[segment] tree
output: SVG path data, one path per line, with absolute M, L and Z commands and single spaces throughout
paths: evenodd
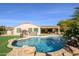
M 79 7 L 76 7 L 73 15 L 72 18 L 68 19 L 70 20 L 60 21 L 58 24 L 61 28 L 63 31 L 64 32 L 63 37 L 64 38 L 66 43 L 69 45 L 78 47 L 79 45 Z
M 76 20 L 77 21 L 78 20 L 79 22 L 79 7 L 76 7 L 73 15 L 71 19 L 72 20 Z
M 61 32 L 65 32 L 67 29 L 67 27 L 70 27 L 71 23 L 77 22 L 76 23 L 79 29 L 79 7 L 76 7 L 73 15 L 72 18 L 65 20 L 61 21 L 56 25 L 59 25 L 61 29 Z
M 6 27 L 4 26 L 0 26 L 0 35 L 7 33 L 6 32 Z
M 64 35 L 63 35 L 65 39 L 72 39 L 72 37 L 78 39 L 79 37 L 79 29 L 76 23 L 77 22 L 75 22 L 71 24 L 69 28 L 65 31 Z
M 64 32 L 63 38 L 65 39 L 65 43 L 72 46 L 77 47 L 79 46 L 78 44 L 79 42 L 79 28 L 78 28 L 76 23 L 75 22 L 71 24 L 71 25 L 65 33 Z
M 60 26 L 60 30 L 61 32 L 65 32 L 70 25 L 73 21 L 69 20 L 65 20 L 61 21 L 56 25 Z
M 27 34 L 28 36 L 28 32 L 29 31 L 25 30 L 20 31 L 22 32 L 20 35 L 21 38 L 26 37 Z
M 65 42 L 69 45 L 77 47 L 79 46 L 79 8 L 75 8 L 75 11 L 72 18 L 69 20 L 72 21 L 69 25 L 70 26 L 66 26 L 68 27 L 66 31 L 65 31 L 63 36 L 65 40 Z

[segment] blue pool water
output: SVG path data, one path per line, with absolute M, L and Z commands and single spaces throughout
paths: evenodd
M 24 45 L 32 46 L 36 48 L 36 52 L 44 52 L 44 53 L 56 51 L 62 48 L 63 48 L 64 44 L 64 42 L 62 38 L 60 37 L 50 37 L 42 38 L 38 37 L 35 37 L 31 38 L 22 40 L 18 40 L 13 42 L 12 45 L 16 47 L 22 47 Z

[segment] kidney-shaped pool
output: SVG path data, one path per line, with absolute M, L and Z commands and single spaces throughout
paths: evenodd
M 39 37 L 35 37 L 31 38 L 22 40 L 17 40 L 12 43 L 13 46 L 18 47 L 22 47 L 24 45 L 32 46 L 36 48 L 36 52 L 43 52 L 44 53 L 56 51 L 64 47 L 64 42 L 62 38 L 63 37 L 47 37 L 43 38 Z

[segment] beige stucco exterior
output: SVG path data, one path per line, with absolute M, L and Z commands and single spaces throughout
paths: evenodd
M 7 33 L 7 35 L 12 35 L 12 32 L 8 30 Z
M 7 30 L 7 35 L 20 35 L 22 33 L 18 33 L 17 30 L 19 28 L 22 30 L 20 31 L 25 30 L 28 32 L 29 32 L 29 28 L 31 28 L 33 33 L 34 32 L 35 32 L 34 30 L 35 28 L 39 30 L 35 33 L 37 33 L 37 35 L 41 34 L 42 33 L 42 29 L 46 30 L 50 29 L 53 30 L 49 32 L 53 33 L 51 32 L 56 29 L 58 30 L 54 32 L 57 32 L 59 35 L 60 33 L 60 27 L 58 26 L 37 26 L 30 23 L 24 23 L 22 24 L 21 24 L 15 27 L 13 27 L 13 30 Z M 56 33 L 54 33 L 54 34 L 55 34 Z
M 14 26 L 13 35 L 20 35 L 20 33 L 17 33 L 17 28 L 21 28 L 21 30 L 27 30 L 27 32 L 29 28 L 32 28 L 33 33 L 34 32 L 34 28 L 38 28 L 38 30 L 37 34 L 40 34 L 40 27 L 29 23 L 27 23 L 19 25 L 15 27 Z

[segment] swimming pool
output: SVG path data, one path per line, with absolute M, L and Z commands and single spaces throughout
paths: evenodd
M 39 37 L 32 37 L 32 38 L 21 40 L 17 40 L 12 43 L 13 46 L 18 47 L 22 47 L 24 45 L 32 46 L 36 48 L 36 52 L 43 52 L 44 53 L 56 51 L 64 47 L 64 42 L 62 38 L 63 37 L 47 37 L 43 38 Z

